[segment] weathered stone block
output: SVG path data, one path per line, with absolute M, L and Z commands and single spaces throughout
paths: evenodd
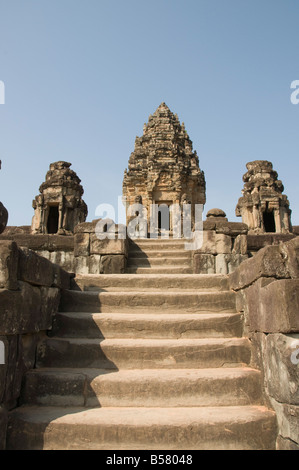
M 52 286 L 61 289 L 70 289 L 71 281 L 71 280 L 75 275 L 75 274 L 68 272 L 56 264 L 53 265 L 54 275 L 54 281 Z
M 248 288 L 237 291 L 237 311 L 243 311 L 245 316 L 245 322 L 244 327 L 247 332 L 260 332 L 264 331 L 261 326 L 262 322 L 260 314 L 260 292 L 263 287 L 276 280 L 273 278 L 260 278 L 250 286 Z
M 25 332 L 35 332 L 39 320 L 41 309 L 41 293 L 39 288 L 24 282 L 19 282 L 20 291 L 15 291 L 4 289 L 0 289 L 0 334 L 7 335 L 21 334 Z
M 269 284 L 260 290 L 260 306 L 259 323 L 260 331 L 269 332 L 279 332 L 284 333 L 299 332 L 299 280 L 288 279 L 290 280 L 279 280 Z
M 6 446 L 6 432 L 8 421 L 8 414 L 7 410 L 3 407 L 0 407 L 0 450 L 5 450 Z
M 8 341 L 6 336 L 0 336 L 1 345 L 0 366 L 0 403 L 3 403 L 5 394 L 6 379 L 7 373 L 8 360 L 9 352 Z
M 101 260 L 102 256 L 100 255 L 91 255 L 89 258 L 89 273 L 92 274 L 100 274 L 101 272 Z
M 233 254 L 235 253 L 227 255 L 226 254 L 228 266 L 228 273 L 230 274 L 234 272 L 240 265 L 242 263 L 248 259 L 248 256 L 245 254 Z
M 288 261 L 288 265 L 290 273 L 291 278 L 299 278 L 299 237 L 296 237 L 286 243 L 280 245 L 280 248 L 283 255 Z
M 215 256 L 210 254 L 195 254 L 193 260 L 193 270 L 195 274 L 215 274 Z
M 32 250 L 24 248 L 20 250 L 19 263 L 19 279 L 22 281 L 27 282 L 34 285 L 45 286 L 51 286 L 54 281 L 54 275 L 53 264 L 48 260 L 40 256 L 33 251 Z
M 219 254 L 217 255 L 215 260 L 216 272 L 218 274 L 229 274 L 233 272 L 239 267 L 241 263 L 247 259 L 247 255 L 242 255 L 234 253 L 230 254 Z
M 75 228 L 74 231 L 75 234 L 84 233 L 94 233 L 97 222 L 101 220 L 102 219 L 98 219 L 91 222 L 86 222 L 78 224 Z
M 281 403 L 286 403 L 295 405 L 299 405 L 299 334 L 283 335 L 285 334 L 270 334 L 266 336 L 264 341 L 263 356 L 264 371 L 269 394 L 277 401 Z
M 238 269 L 234 271 L 230 277 L 230 285 L 233 290 L 238 290 L 248 286 L 261 277 L 272 277 L 284 279 L 291 277 L 290 266 L 288 258 L 282 251 L 281 246 L 268 246 L 259 251 L 255 256 L 242 263 Z
M 299 331 L 299 280 L 273 280 L 273 278 L 259 278 L 254 284 L 243 291 L 243 303 L 245 312 L 246 320 L 250 331 L 256 331 L 268 333 L 289 333 Z
M 74 237 L 74 256 L 89 256 L 90 252 L 90 234 L 88 233 L 76 233 Z
M 17 277 L 18 273 L 18 268 L 19 250 L 15 242 L 3 240 L 0 243 L 0 288 L 5 288 L 14 290 L 18 289 L 18 281 Z
M 216 225 L 216 233 L 229 235 L 230 236 L 236 236 L 240 234 L 247 234 L 248 230 L 248 226 L 247 225 L 243 223 L 231 222 L 218 222 Z
M 75 261 L 73 252 L 61 251 L 55 251 L 50 253 L 50 261 L 55 264 L 57 264 L 65 270 L 69 272 L 75 272 L 74 265 L 75 267 Z
M 225 254 L 218 254 L 215 258 L 215 270 L 216 274 L 228 274 L 228 267 L 227 258 Z
M 53 317 L 58 311 L 60 299 L 60 290 L 57 288 L 45 287 L 41 287 L 41 309 L 39 321 L 37 323 L 36 328 L 39 330 L 46 330 L 51 329 L 52 325 L 52 321 Z
M 106 255 L 113 254 L 122 254 L 127 256 L 128 252 L 127 240 L 118 239 L 112 240 L 114 239 L 104 239 L 102 240 L 98 239 L 95 233 L 90 235 L 90 254 L 102 254 Z
M 100 273 L 103 274 L 121 274 L 125 272 L 126 264 L 126 257 L 123 255 L 108 255 L 106 256 L 102 256 L 101 259 Z
M 40 256 L 41 256 L 49 260 L 50 260 L 50 255 L 51 253 L 47 250 L 36 250 L 35 252 Z
M 216 232 L 208 230 L 209 231 L 203 231 L 203 243 L 200 249 L 195 251 L 195 253 L 215 254 L 226 253 L 231 253 L 232 242 L 231 237 L 223 234 L 217 234 Z
M 20 391 L 21 383 L 23 372 L 23 367 L 20 360 L 21 354 L 20 336 L 16 335 L 10 335 L 6 337 L 6 349 L 5 378 L 3 384 L 3 388 L 2 401 L 8 409 L 15 406 Z
M 48 247 L 49 251 L 58 251 L 69 252 L 73 252 L 74 248 L 74 236 L 70 235 L 66 236 L 52 234 L 54 235 L 48 235 Z
M 76 273 L 77 274 L 89 274 L 89 270 L 90 256 L 88 257 L 83 256 L 79 256 L 74 258 L 74 264 L 75 262 L 74 270 Z
M 276 413 L 277 422 L 280 436 L 285 440 L 288 440 L 298 445 L 299 443 L 299 407 L 294 405 L 282 404 L 271 398 L 271 404 L 273 408 Z
M 251 251 L 257 251 L 265 247 L 265 246 L 269 246 L 272 245 L 273 239 L 272 235 L 270 234 L 248 234 L 247 236 L 247 240 L 248 250 Z
M 295 451 L 293 450 L 299 451 L 299 443 L 296 443 L 287 438 L 283 438 L 283 437 L 279 435 L 277 439 L 276 448 L 276 450 L 281 451 Z
M 247 236 L 242 234 L 243 235 L 238 235 L 234 241 L 233 252 L 233 253 L 237 254 L 246 255 L 247 253 Z
M 38 234 L 34 235 L 28 234 L 17 234 L 13 236 L 14 241 L 18 244 L 19 247 L 22 247 L 31 249 L 35 251 L 40 250 L 48 250 L 49 246 L 48 242 L 49 236 L 47 235 Z
M 36 355 L 36 351 L 37 345 L 40 339 L 40 334 L 23 334 L 25 335 L 20 335 L 20 343 L 21 347 L 20 347 L 22 362 L 24 366 L 25 370 L 27 370 L 31 369 L 35 367 Z

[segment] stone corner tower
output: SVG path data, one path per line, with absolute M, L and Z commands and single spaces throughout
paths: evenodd
M 33 234 L 48 234 L 69 235 L 73 234 L 75 226 L 80 223 L 85 222 L 87 215 L 87 207 L 85 203 L 82 199 L 83 189 L 81 185 L 81 181 L 75 172 L 70 169 L 71 163 L 60 161 L 51 164 L 44 183 L 39 188 L 40 193 L 33 201 L 34 215 L 31 230 Z
M 271 162 L 263 160 L 258 160 L 250 162 L 246 165 L 248 171 L 243 175 L 244 187 L 242 191 L 243 196 L 239 200 L 236 209 L 236 216 L 241 216 L 244 223 L 247 224 L 251 233 L 263 233 L 267 232 L 274 233 L 288 233 L 292 231 L 291 222 L 291 212 L 287 196 L 283 194 L 284 188 L 283 184 L 278 178 L 277 172 L 273 170 L 273 166 Z
M 195 204 L 206 204 L 206 187 L 204 173 L 199 167 L 198 156 L 192 147 L 192 143 L 185 129 L 184 123 L 181 124 L 177 115 L 172 113 L 164 101 L 149 118 L 148 123 L 144 125 L 142 137 L 136 137 L 134 150 L 129 159 L 128 169 L 124 172 L 123 187 L 123 196 L 126 200 L 127 207 L 137 202 L 142 204 L 147 209 L 148 219 L 151 204 L 165 205 L 169 207 L 173 204 L 191 204 L 191 217 L 194 218 L 194 210 Z M 172 223 L 170 219 L 170 229 Z

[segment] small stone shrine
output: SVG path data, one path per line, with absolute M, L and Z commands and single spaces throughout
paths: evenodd
M 32 222 L 31 230 L 33 234 L 50 234 L 69 235 L 74 233 L 74 229 L 77 224 L 85 222 L 87 215 L 87 207 L 85 203 L 82 199 L 83 192 L 83 188 L 80 183 L 81 181 L 75 172 L 70 169 L 71 163 L 60 161 L 51 164 L 46 176 L 46 180 L 39 188 L 40 193 L 33 201 L 33 206 L 35 213 Z
M 289 233 L 291 230 L 291 212 L 287 196 L 283 194 L 284 187 L 281 181 L 277 179 L 279 175 L 273 169 L 272 163 L 268 161 L 257 160 L 246 164 L 248 172 L 243 176 L 244 186 L 242 191 L 243 195 L 239 200 L 236 209 L 236 215 L 242 217 L 243 223 L 247 224 L 249 229 L 249 233 L 263 233 L 267 232 L 274 233 Z

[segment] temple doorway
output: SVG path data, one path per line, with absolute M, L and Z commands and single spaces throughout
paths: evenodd
M 48 234 L 55 234 L 58 232 L 59 214 L 58 205 L 52 205 L 54 206 L 49 206 L 49 211 L 47 225 L 47 230 Z
M 268 210 L 263 213 L 263 220 L 265 232 L 270 233 L 276 232 L 276 228 L 274 216 L 273 211 L 270 211 Z

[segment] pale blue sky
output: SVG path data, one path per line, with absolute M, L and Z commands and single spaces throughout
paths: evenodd
M 0 106 L 0 157 L 2 164 L 0 175 L 0 199 L 10 212 L 9 225 L 30 225 L 33 214 L 32 203 L 52 161 L 68 160 L 81 179 L 85 191 L 84 199 L 89 209 L 88 221 L 94 219 L 96 206 L 102 203 L 115 203 L 122 190 L 123 173 L 134 146 L 135 137 L 142 135 L 143 125 L 163 100 L 183 122 L 199 156 L 201 169 L 205 172 L 207 185 L 207 200 L 205 212 L 214 207 L 222 208 L 231 220 L 236 220 L 235 207 L 243 186 L 242 177 L 246 170 L 246 162 L 259 159 L 271 160 L 284 185 L 291 204 L 293 225 L 299 225 L 299 184 L 299 105 L 290 104 L 291 82 L 299 79 L 298 47 L 299 43 L 299 0 L 9 0 L 0 0 L 0 78 L 5 84 L 5 104 Z

